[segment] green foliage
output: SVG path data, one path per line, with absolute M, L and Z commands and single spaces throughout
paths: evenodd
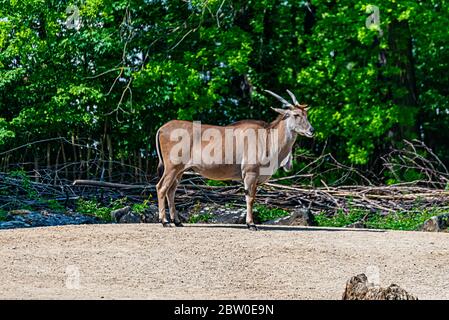
M 330 215 L 323 212 L 314 216 L 319 226 L 328 227 L 343 227 L 363 219 L 363 217 L 367 228 L 380 229 L 405 230 L 415 230 L 431 217 L 443 213 L 441 208 L 431 208 L 416 211 L 402 212 L 383 214 L 376 212 L 374 213 L 363 210 L 353 209 L 346 213 L 340 209 L 335 215 Z
M 106 222 L 112 222 L 111 212 L 115 210 L 120 209 L 130 204 L 127 197 L 124 197 L 113 200 L 110 200 L 108 205 L 104 205 L 94 200 L 86 200 L 81 198 L 77 201 L 76 206 L 76 210 L 82 214 L 91 215 L 97 217 Z M 141 215 L 148 208 L 150 203 L 149 200 L 146 200 L 142 203 L 135 203 L 131 205 L 132 211 Z
M 368 213 L 361 210 L 350 210 L 347 214 L 342 210 L 338 210 L 336 214 L 330 216 L 323 212 L 315 215 L 316 223 L 317 221 L 318 226 L 333 227 L 343 227 L 347 225 L 351 224 L 360 220 Z
M 18 169 L 9 172 L 7 178 L 15 179 L 21 182 L 21 187 L 22 187 L 20 191 L 25 191 L 28 197 L 32 199 L 37 199 L 39 198 L 38 194 L 34 188 L 32 186 L 31 179 L 23 169 Z M 16 191 L 19 192 L 19 190 Z
M 405 230 L 415 230 L 427 220 L 438 213 L 440 211 L 437 209 L 433 209 L 429 210 L 424 210 L 417 212 L 404 212 L 393 214 L 389 214 L 384 216 L 376 215 L 367 221 L 367 227 L 372 228 L 382 229 Z
M 208 179 L 207 181 L 206 179 L 206 185 L 211 186 L 226 186 L 227 184 L 226 182 L 218 180 L 212 180 Z
M 254 219 L 256 223 L 262 223 L 271 220 L 283 217 L 289 215 L 289 212 L 283 209 L 270 207 L 264 205 L 258 204 L 257 203 L 254 207 Z
M 206 213 L 198 214 L 200 213 L 196 213 L 189 216 L 188 223 L 197 223 L 202 222 L 206 223 L 213 218 L 213 215 L 210 213 Z
M 6 221 L 6 220 L 8 213 L 6 210 L 0 209 L 0 221 Z
M 112 150 L 107 150 L 112 160 L 129 159 L 138 163 L 141 157 L 155 161 L 154 135 L 159 126 L 170 119 L 194 119 L 213 124 L 225 124 L 245 118 L 272 120 L 274 116 L 269 107 L 278 105 L 262 89 L 270 89 L 284 95 L 287 87 L 312 108 L 308 117 L 316 130 L 315 151 L 324 145 L 342 162 L 368 167 L 392 144 L 400 144 L 403 138 L 421 137 L 445 160 L 449 162 L 448 115 L 449 59 L 448 7 L 443 0 L 415 1 L 383 1 L 376 3 L 380 11 L 380 25 L 366 28 L 367 13 L 373 10 L 373 5 L 361 0 L 314 0 L 315 20 L 310 24 L 306 2 L 293 0 L 207 1 L 158 0 L 150 1 L 107 0 L 101 1 L 12 1 L 0 0 L 0 152 L 33 141 L 57 137 L 91 137 L 105 151 L 106 137 L 112 142 Z M 66 22 L 70 15 L 66 10 L 71 5 L 78 6 L 81 22 L 78 29 L 68 28 Z M 33 164 L 34 157 L 45 160 L 45 150 L 33 147 L 17 157 Z M 76 155 L 66 150 L 67 161 L 74 161 Z M 310 142 L 300 142 L 310 150 Z
M 47 200 L 46 203 L 49 209 L 53 211 L 61 212 L 65 210 L 65 207 L 62 205 L 56 200 Z
M 146 200 L 142 203 L 137 203 L 132 205 L 132 211 L 140 215 L 141 215 L 148 209 L 149 205 L 149 200 Z
M 236 207 L 235 205 L 235 201 L 229 201 L 231 202 L 226 202 L 224 205 L 224 207 L 228 209 L 232 209 Z
M 0 118 L 0 146 L 8 142 L 9 138 L 14 138 L 15 136 L 15 135 L 14 131 L 10 130 L 9 129 L 9 125 L 4 118 Z
M 93 200 L 85 200 L 80 198 L 76 204 L 76 210 L 80 213 L 97 217 L 104 221 L 108 222 L 112 222 L 111 211 L 112 211 L 123 207 L 126 202 L 126 198 L 119 199 L 112 201 L 109 206 L 104 206 L 97 202 Z
M 386 183 L 387 185 L 391 185 L 404 182 L 411 182 L 415 181 L 424 180 L 425 179 L 425 175 L 421 172 L 413 168 L 407 168 L 403 170 L 394 170 L 394 174 L 391 172 L 387 172 L 384 174 L 387 179 L 386 178 Z

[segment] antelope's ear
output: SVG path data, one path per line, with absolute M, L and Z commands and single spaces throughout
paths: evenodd
M 288 111 L 289 110 L 279 108 L 275 108 L 271 107 L 271 109 L 278 113 L 283 114 L 281 115 L 286 115 Z

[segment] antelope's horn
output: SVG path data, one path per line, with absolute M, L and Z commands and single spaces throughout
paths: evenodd
M 287 92 L 290 96 L 292 100 L 293 104 L 293 105 L 297 105 L 299 104 L 295 96 L 291 91 L 287 89 L 286 92 L 287 90 Z
M 267 92 L 276 98 L 281 102 L 282 102 L 284 106 L 290 106 L 291 104 L 286 100 L 280 96 L 271 91 L 267 90 L 263 90 Z

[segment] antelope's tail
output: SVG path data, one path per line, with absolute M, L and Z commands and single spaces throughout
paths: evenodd
M 157 171 L 159 178 L 161 178 L 164 172 L 164 165 L 162 157 L 160 151 L 160 145 L 159 136 L 160 130 L 159 128 L 156 134 L 156 149 L 159 161 L 157 169 Z

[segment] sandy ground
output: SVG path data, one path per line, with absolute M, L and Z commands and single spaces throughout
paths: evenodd
M 262 227 L 259 232 L 250 232 L 242 226 L 192 225 L 182 228 L 163 229 L 160 225 L 144 224 L 128 225 L 86 225 L 7 230 L 0 231 L 0 298 L 7 299 L 64 299 L 237 299 L 340 299 L 348 278 L 359 273 L 367 272 L 376 277 L 376 269 L 382 287 L 394 282 L 421 299 L 449 299 L 449 234 L 438 233 L 369 231 L 294 227 Z

